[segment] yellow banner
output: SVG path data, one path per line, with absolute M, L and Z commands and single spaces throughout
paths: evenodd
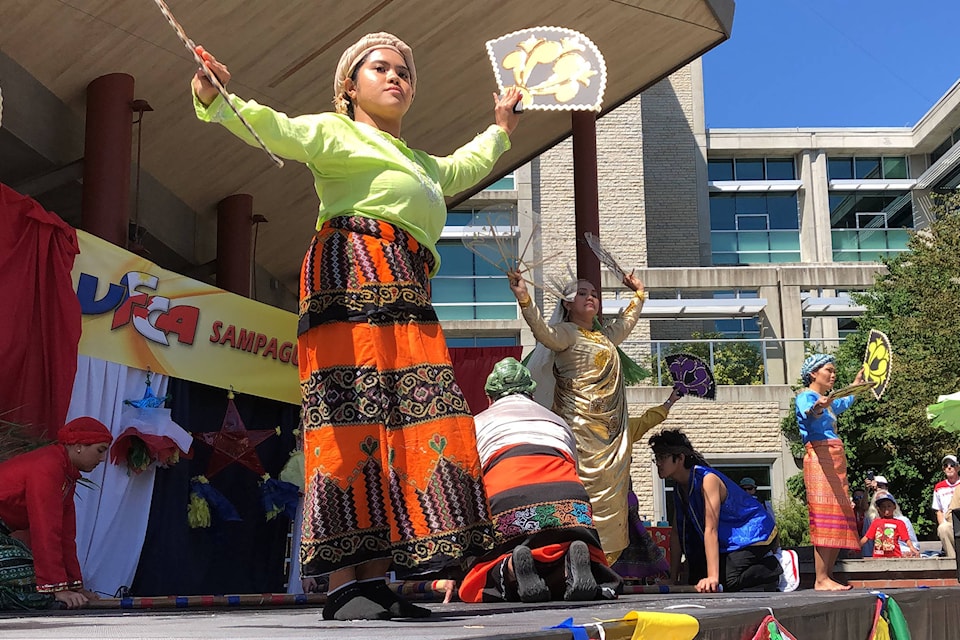
M 226 389 L 232 387 L 238 392 L 296 404 L 300 402 L 296 342 L 297 317 L 293 314 L 217 288 L 161 268 L 151 262 L 88 233 L 77 231 L 81 252 L 75 261 L 72 276 L 83 314 L 82 335 L 79 346 L 80 354 Z

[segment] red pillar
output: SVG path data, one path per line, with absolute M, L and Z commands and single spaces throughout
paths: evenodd
M 114 73 L 98 77 L 87 85 L 87 91 L 81 220 L 82 229 L 121 247 L 127 246 L 130 211 L 130 182 L 133 112 L 131 105 L 134 94 L 134 78 L 128 74 Z
M 599 293 L 601 289 L 600 262 L 584 240 L 584 234 L 589 231 L 599 238 L 599 206 L 596 129 L 596 113 L 592 111 L 572 111 L 573 159 L 575 199 L 575 222 L 577 269 L 577 277 L 589 281 L 595 285 Z
M 249 297 L 251 288 L 251 265 L 253 200 L 250 194 L 235 194 L 225 198 L 218 203 L 217 212 L 217 286 L 230 292 Z

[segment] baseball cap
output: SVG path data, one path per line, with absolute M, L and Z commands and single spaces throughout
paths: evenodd
M 946 464 L 948 461 L 953 463 L 954 465 L 958 465 L 958 460 L 956 456 L 949 454 L 944 456 L 942 460 L 942 464 Z
M 889 484 L 887 480 L 884 476 L 879 475 L 875 476 L 874 481 L 878 484 Z
M 756 487 L 757 485 L 756 481 L 750 477 L 745 477 L 740 480 L 739 485 L 741 487 Z
M 884 491 L 879 491 L 875 496 L 874 503 L 878 503 L 883 500 L 887 500 L 893 503 L 896 508 L 897 503 L 894 497 L 891 493 Z

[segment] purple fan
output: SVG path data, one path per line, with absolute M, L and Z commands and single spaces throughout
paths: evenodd
M 674 381 L 674 386 L 681 394 L 694 396 L 707 399 L 715 399 L 716 387 L 712 372 L 707 364 L 697 356 L 682 353 L 665 356 L 665 361 L 671 376 Z

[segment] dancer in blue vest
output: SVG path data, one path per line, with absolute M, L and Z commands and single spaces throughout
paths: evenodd
M 676 481 L 674 493 L 676 520 L 673 531 L 671 562 L 671 575 L 676 583 L 680 581 L 680 548 L 687 559 L 687 582 L 696 586 L 697 592 L 738 591 L 755 587 L 776 590 L 783 569 L 773 553 L 778 547 L 776 522 L 760 502 L 745 492 L 733 481 L 709 466 L 680 430 L 665 430 L 649 439 L 659 477 Z

